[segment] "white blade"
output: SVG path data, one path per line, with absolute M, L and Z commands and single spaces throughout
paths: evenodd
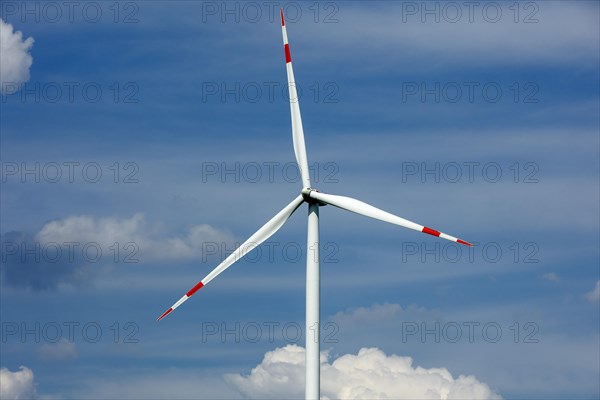
M 232 253 L 203 279 L 199 282 L 171 307 L 158 318 L 159 321 L 178 307 L 201 288 L 238 260 L 243 257 L 270 237 L 281 228 L 298 207 L 305 201 L 301 195 L 296 198 L 281 211 L 270 220 Z
M 311 190 L 309 193 L 310 198 L 314 199 L 322 203 L 331 205 L 362 215 L 386 222 L 401 226 L 445 239 L 465 245 L 472 246 L 472 244 L 457 238 L 405 219 L 379 209 L 361 201 L 352 198 L 341 196 L 327 194 Z
M 304 136 L 298 97 L 293 70 L 284 17 L 283 10 L 281 8 L 281 18 L 285 57 L 286 57 L 286 66 L 288 81 L 291 115 L 294 151 L 297 162 L 301 175 L 303 188 L 310 188 L 310 180 L 307 157 Z

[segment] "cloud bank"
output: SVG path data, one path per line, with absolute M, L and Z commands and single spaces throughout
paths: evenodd
M 474 377 L 461 375 L 455 379 L 446 368 L 425 368 L 414 366 L 412 358 L 393 355 L 388 356 L 382 351 L 376 348 L 361 348 L 357 354 L 346 354 L 329 363 L 329 352 L 321 352 L 321 398 L 342 399 L 397 399 L 401 398 L 420 399 L 497 399 L 501 398 L 486 384 L 479 381 Z M 305 377 L 305 349 L 296 345 L 289 345 L 266 353 L 261 363 L 251 370 L 250 375 L 226 374 L 225 379 L 243 395 L 248 398 L 303 398 Z
M 8 94 L 16 92 L 21 85 L 30 79 L 30 75 L 29 70 L 32 64 L 32 57 L 29 52 L 33 44 L 34 40 L 31 36 L 23 41 L 23 34 L 19 31 L 14 31 L 13 26 L 0 19 L 0 92 Z
M 34 373 L 28 368 L 21 365 L 19 371 L 12 372 L 6 368 L 0 369 L 0 399 L 7 400 L 33 399 L 37 398 L 34 381 Z

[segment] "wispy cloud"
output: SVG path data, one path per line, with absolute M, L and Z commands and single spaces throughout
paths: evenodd
M 467 6 L 460 7 L 460 17 L 451 23 L 442 2 L 425 3 L 405 2 L 376 7 L 365 8 L 351 3 L 342 3 L 339 15 L 340 23 L 315 25 L 313 29 L 303 29 L 292 27 L 292 35 L 308 35 L 312 41 L 318 34 L 320 47 L 312 50 L 326 59 L 343 53 L 345 59 L 351 58 L 356 46 L 367 47 L 374 53 L 385 52 L 385 59 L 399 57 L 404 66 L 424 66 L 419 60 L 427 60 L 427 68 L 435 68 L 448 62 L 461 64 L 468 60 L 469 65 L 501 64 L 506 65 L 564 64 L 569 62 L 586 60 L 598 62 L 598 4 L 583 2 L 568 3 L 556 2 L 535 3 L 537 10 L 519 10 L 519 15 L 515 15 L 507 3 L 501 5 L 495 3 L 501 14 L 498 18 L 492 15 L 489 8 L 479 3 L 470 13 Z M 368 31 L 355 28 L 358 26 L 369 26 Z M 414 5 L 415 11 L 409 10 L 406 3 Z M 570 29 L 556 29 L 557 26 L 568 26 Z M 336 51 L 332 53 L 331 48 L 335 43 Z M 390 63 L 379 63 L 385 68 Z M 526 16 L 533 16 L 526 22 Z
M 593 304 L 597 304 L 600 300 L 600 280 L 598 280 L 595 285 L 594 289 L 587 293 L 586 294 L 586 298 L 589 302 Z
M 560 280 L 560 279 L 555 273 L 551 272 L 552 273 L 547 273 L 543 274 L 542 278 L 545 280 L 553 282 L 559 282 Z
M 70 341 L 65 338 L 61 338 L 58 342 L 54 343 L 43 343 L 40 347 L 38 353 L 40 359 L 47 361 L 60 361 L 73 360 L 79 357 L 79 353 L 77 347 L 75 343 Z

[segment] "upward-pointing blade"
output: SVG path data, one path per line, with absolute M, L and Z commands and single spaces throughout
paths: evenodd
M 191 289 L 170 308 L 163 313 L 158 319 L 159 321 L 178 307 L 201 288 L 238 260 L 243 257 L 270 237 L 281 228 L 298 207 L 304 202 L 303 197 L 300 195 L 291 202 L 287 206 L 264 225 L 245 242 L 240 246 L 202 280 Z
M 311 188 L 306 150 L 303 129 L 298 97 L 293 70 L 290 50 L 288 41 L 283 8 L 280 12 L 281 16 L 282 31 L 284 46 L 284 50 L 286 61 L 286 66 L 288 81 L 291 116 L 293 139 L 293 143 L 295 155 L 301 176 L 303 188 Z
M 328 204 L 362 215 L 425 233 L 472 247 L 472 244 L 465 241 L 430 228 L 415 223 L 377 208 L 361 201 L 352 198 L 322 193 L 313 190 L 308 193 L 311 198 L 323 203 Z

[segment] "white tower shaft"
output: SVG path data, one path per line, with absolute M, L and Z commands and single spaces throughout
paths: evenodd
M 308 400 L 319 400 L 320 396 L 320 270 L 319 247 L 319 205 L 315 202 L 309 203 L 308 223 L 307 246 L 306 302 L 306 327 L 305 331 L 306 347 L 306 377 L 305 398 Z

